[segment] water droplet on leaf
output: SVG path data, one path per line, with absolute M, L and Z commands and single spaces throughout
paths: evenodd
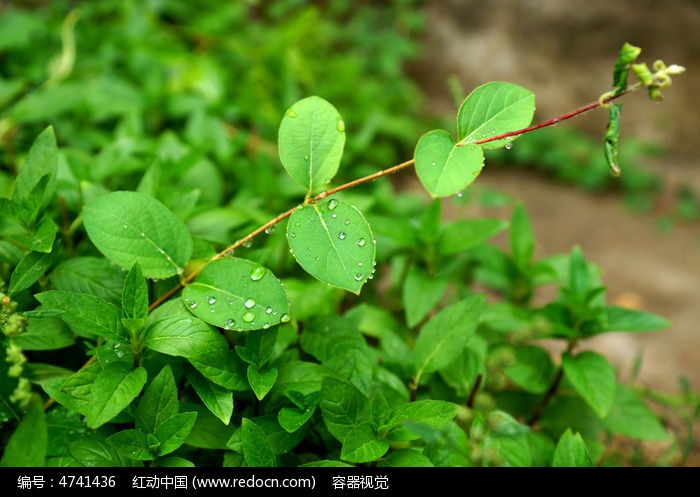
M 299 115 L 292 109 L 294 108 L 289 108 L 286 113 L 290 118 L 295 118 Z
M 337 128 L 339 132 L 344 132 L 345 130 L 345 125 L 344 121 L 340 118 L 338 118 L 337 124 Z
M 207 302 L 211 305 L 215 304 L 216 302 L 216 298 L 212 296 L 213 297 L 208 297 Z
M 335 199 L 330 199 L 328 203 L 328 210 L 334 210 L 338 205 L 338 201 Z
M 244 302 L 244 306 L 248 309 L 250 309 L 254 307 L 255 306 L 255 302 L 251 297 Z
M 250 277 L 252 281 L 258 281 L 263 278 L 264 275 L 266 271 L 264 267 L 262 266 L 258 266 L 252 270 Z
M 343 240 L 347 237 L 346 236 L 345 232 L 341 232 L 338 234 L 338 238 L 341 240 Z
M 364 238 L 360 238 L 358 241 L 358 246 L 363 247 L 366 245 L 366 240 Z
M 280 318 L 280 322 L 282 323 L 286 323 L 290 321 L 291 320 L 290 316 L 286 313 L 284 313 Z
M 243 320 L 248 323 L 250 323 L 254 321 L 255 317 L 254 313 L 250 312 L 246 312 L 243 316 Z

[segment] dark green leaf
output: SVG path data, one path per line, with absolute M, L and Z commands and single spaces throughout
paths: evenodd
M 148 385 L 145 389 L 136 409 L 135 418 L 135 427 L 144 432 L 151 433 L 155 433 L 159 425 L 174 415 L 178 413 L 178 398 L 176 384 L 171 370 L 169 366 L 164 366 L 158 374 Z
M 432 277 L 424 273 L 423 270 L 414 266 L 409 272 L 405 280 L 402 290 L 402 301 L 407 325 L 412 328 L 418 324 L 438 303 L 447 289 L 448 279 L 437 277 Z
M 551 384 L 556 374 L 556 369 L 548 351 L 540 347 L 534 346 L 520 346 L 515 349 L 515 363 L 504 370 L 508 377 L 527 392 L 537 394 L 541 394 L 547 391 Z
M 585 351 L 575 356 L 566 353 L 562 358 L 562 364 L 566 377 L 572 384 L 576 390 L 600 418 L 605 418 L 610 411 L 615 400 L 617 385 L 615 371 L 605 357 L 593 351 Z
M 145 318 L 148 314 L 148 287 L 138 263 L 134 263 L 127 275 L 124 282 L 124 286 L 122 294 L 122 312 L 125 317 L 134 319 Z
M 264 431 L 251 420 L 243 417 L 241 427 L 241 438 L 243 454 L 245 460 L 248 466 L 253 467 L 272 467 L 276 465 L 276 459 L 273 451 L 267 439 Z
M 4 445 L 0 466 L 5 467 L 40 467 L 44 465 L 46 456 L 48 439 L 46 420 L 41 404 L 41 399 L 37 397 L 31 401 L 23 418 Z
M 86 417 L 87 424 L 90 428 L 95 429 L 111 420 L 132 402 L 141 391 L 146 382 L 147 376 L 146 370 L 140 367 L 133 369 L 124 363 L 112 363 L 106 365 L 97 375 L 91 390 L 91 402 Z
M 55 189 L 58 159 L 58 152 L 53 127 L 49 126 L 35 139 L 19 172 L 14 185 L 12 200 L 18 202 L 27 199 L 36 186 L 44 177 L 48 178 L 32 210 L 38 211 L 44 208 L 49 203 Z
M 197 412 L 183 412 L 185 413 L 176 414 L 166 419 L 156 427 L 155 435 L 161 443 L 157 450 L 158 456 L 169 454 L 179 448 L 184 442 L 193 428 L 197 416 Z
M 59 243 L 55 241 L 53 249 L 49 253 L 41 252 L 30 252 L 23 258 L 12 273 L 8 290 L 9 295 L 15 294 L 30 287 L 35 282 L 43 275 L 53 262 Z
M 251 364 L 247 369 L 247 377 L 250 385 L 258 400 L 262 400 L 273 387 L 278 375 L 278 372 L 276 368 L 270 368 L 263 372 L 259 370 L 256 366 Z
M 65 260 L 58 265 L 50 274 L 50 280 L 56 290 L 88 294 L 115 304 L 121 304 L 124 277 L 124 273 L 119 267 L 100 257 L 81 256 Z
M 229 424 L 233 411 L 233 399 L 232 392 L 206 379 L 196 372 L 188 372 L 187 377 L 190 383 L 199 397 L 212 414 L 213 414 L 223 423 L 227 425 Z
M 354 463 L 365 463 L 375 461 L 384 455 L 389 449 L 389 444 L 386 440 L 378 439 L 374 430 L 369 423 L 363 423 L 350 430 L 344 438 L 340 456 L 343 460 Z
M 320 406 L 324 422 L 330 433 L 338 440 L 342 442 L 347 434 L 356 426 L 369 420 L 370 413 L 368 399 L 354 386 L 349 382 L 328 376 L 323 378 L 321 390 Z

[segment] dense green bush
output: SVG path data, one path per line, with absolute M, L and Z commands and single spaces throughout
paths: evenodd
M 506 148 L 533 119 L 534 94 L 516 85 L 494 81 L 472 91 L 459 110 L 456 143 L 448 130 L 423 133 L 415 147 L 415 171 L 428 192 L 399 191 L 385 176 L 414 165 L 413 160 L 379 171 L 411 154 L 421 129 L 418 92 L 401 74 L 401 64 L 417 50 L 409 35 L 423 23 L 416 2 L 251 3 L 103 2 L 86 3 L 73 12 L 57 1 L 38 9 L 8 8 L 0 20 L 0 140 L 0 210 L 0 259 L 2 350 L 0 397 L 2 464 L 12 466 L 277 466 L 362 465 L 397 466 L 559 466 L 629 463 L 610 454 L 609 437 L 668 442 L 673 436 L 636 389 L 620 383 L 607 358 L 579 347 L 589 337 L 608 332 L 648 332 L 668 326 L 660 316 L 608 305 L 598 269 L 579 249 L 537 261 L 529 215 L 515 202 L 509 218 L 442 219 L 443 202 L 467 189 L 482 169 L 485 149 Z M 627 44 L 620 53 L 612 90 L 599 103 L 611 109 L 607 156 L 616 168 L 615 99 L 628 92 L 627 74 L 631 67 L 648 90 L 660 90 L 672 69 L 659 66 L 647 82 Z M 545 287 L 558 290 L 552 302 L 535 306 L 533 295 Z M 561 340 L 566 351 L 553 357 L 540 340 Z M 507 231 L 508 249 L 490 243 L 495 235 Z

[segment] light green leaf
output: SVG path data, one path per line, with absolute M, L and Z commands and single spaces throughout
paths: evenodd
M 224 258 L 209 263 L 202 269 L 195 282 L 186 286 L 182 293 L 184 303 L 191 313 L 208 323 L 227 330 L 246 331 L 268 328 L 289 320 L 289 306 L 284 289 L 279 281 L 270 270 L 249 260 L 237 258 Z
M 389 445 L 388 441 L 381 439 L 377 439 L 377 435 L 372 427 L 369 423 L 362 423 L 351 430 L 344 438 L 340 456 L 343 460 L 354 463 L 365 463 L 375 461 L 384 455 L 389 449 Z
M 98 374 L 102 369 L 99 363 L 93 361 L 93 363 L 83 367 L 79 370 L 67 378 L 57 377 L 51 380 L 46 381 L 41 384 L 42 387 L 50 397 L 68 409 L 86 415 L 91 407 L 91 395 L 92 387 Z
M 615 371 L 605 357 L 593 351 L 585 351 L 575 356 L 566 353 L 562 358 L 562 364 L 566 378 L 570 381 L 576 390 L 586 402 L 600 418 L 605 418 L 612 408 L 616 395 L 617 385 Z
M 282 407 L 278 413 L 278 422 L 282 428 L 288 432 L 292 433 L 298 430 L 310 419 L 315 411 L 315 408 L 310 407 L 303 409 L 287 407 Z
M 429 467 L 434 467 L 434 465 L 429 458 L 417 450 L 411 449 L 401 449 L 397 450 L 393 450 L 378 462 L 377 467 L 401 467 L 406 468 Z
M 484 304 L 484 295 L 476 295 L 459 301 L 443 309 L 423 326 L 414 346 L 414 362 L 418 377 L 423 373 L 434 372 L 448 365 L 460 355 L 475 332 L 479 321 L 479 317 Z
M 127 364 L 118 362 L 108 364 L 98 373 L 91 390 L 91 399 L 86 418 L 88 427 L 95 429 L 108 422 L 128 406 L 141 391 L 147 380 L 147 371 L 141 367 L 133 369 Z
M 619 53 L 618 58 L 615 64 L 613 72 L 613 87 L 614 85 L 613 95 L 618 95 L 627 88 L 627 80 L 630 64 L 636 60 L 642 50 L 638 47 L 625 42 L 622 47 Z
M 68 447 L 71 455 L 81 466 L 92 467 L 137 467 L 143 464 L 140 462 L 120 455 L 106 442 L 96 438 L 87 438 L 71 442 Z
M 0 467 L 39 467 L 44 466 L 46 457 L 48 442 L 48 434 L 46 420 L 41 404 L 41 399 L 37 397 L 32 399 L 24 416 L 19 424 L 4 444 Z
M 253 467 L 272 467 L 276 465 L 276 459 L 272 448 L 266 437 L 265 432 L 251 420 L 243 417 L 241 427 L 241 438 L 243 454 L 245 460 L 248 466 Z
M 182 273 L 191 255 L 193 244 L 192 239 L 184 224 L 166 207 L 156 199 L 141 193 L 126 191 L 119 191 L 96 197 L 86 205 L 84 211 L 84 222 L 88 235 L 99 251 L 112 261 L 125 269 L 129 270 L 136 261 L 140 265 L 144 277 L 154 279 L 165 278 Z
M 200 374 L 196 372 L 187 372 L 187 379 L 193 387 L 195 391 L 209 411 L 226 425 L 229 424 L 233 411 L 233 399 L 232 392 L 206 379 Z
M 35 298 L 47 308 L 63 311 L 59 317 L 69 325 L 77 334 L 89 338 L 97 336 L 123 343 L 127 343 L 128 341 L 121 323 L 121 312 L 119 308 L 112 304 L 94 296 L 80 293 L 51 290 L 37 294 Z
M 35 350 L 54 350 L 70 346 L 74 343 L 74 335 L 60 319 L 51 317 L 44 318 L 40 317 L 29 316 L 27 321 L 26 332 L 14 338 L 14 342 L 22 349 L 26 351 Z
M 607 416 L 603 421 L 603 425 L 613 433 L 634 438 L 639 440 L 660 441 L 668 440 L 670 436 L 660 420 L 633 389 L 619 385 L 616 394 L 614 403 Z
M 338 170 L 345 142 L 345 125 L 340 115 L 333 105 L 318 96 L 313 96 L 297 101 L 288 109 L 280 124 L 278 142 L 280 158 L 289 175 L 306 188 L 308 195 L 325 185 L 334 177 Z
M 42 178 L 48 175 L 48 181 L 43 188 L 40 198 L 32 208 L 37 211 L 48 205 L 55 189 L 58 160 L 58 152 L 53 126 L 48 126 L 34 141 L 17 176 L 12 193 L 12 201 L 19 202 L 28 197 Z
M 389 429 L 397 427 L 407 420 L 416 423 L 421 423 L 436 428 L 441 428 L 454 418 L 457 414 L 459 406 L 451 402 L 436 400 L 419 400 L 421 401 L 408 402 L 397 406 L 391 413 L 391 415 L 384 429 Z
M 53 248 L 50 253 L 32 251 L 25 256 L 16 267 L 12 273 L 8 290 L 8 294 L 12 295 L 28 288 L 42 276 L 50 266 L 53 261 L 59 242 L 55 242 Z
M 148 385 L 144 393 L 137 406 L 134 418 L 136 428 L 144 432 L 155 433 L 159 425 L 169 418 L 178 413 L 178 400 L 177 389 L 173 375 L 170 366 L 164 366 L 158 374 Z
M 552 463 L 552 467 L 588 467 L 595 466 L 589 454 L 588 449 L 583 439 L 579 433 L 574 434 L 571 429 L 567 429 L 561 436 L 555 450 Z
M 15 240 L 26 248 L 30 250 L 47 253 L 51 251 L 56 237 L 57 229 L 52 219 L 48 215 L 44 215 L 39 221 L 38 225 L 32 229 L 28 229 L 25 233 L 16 233 L 12 235 Z
M 359 210 L 353 206 L 335 198 L 331 198 L 323 202 L 303 206 L 295 211 L 289 219 L 287 230 L 287 238 L 294 256 L 303 269 L 316 278 L 330 285 L 348 290 L 359 295 L 361 287 L 373 275 L 375 256 L 375 243 L 371 228 Z
M 455 221 L 443 223 L 437 242 L 438 255 L 450 255 L 462 252 L 478 246 L 484 243 L 492 237 L 502 231 L 508 226 L 507 222 L 501 219 L 477 218 L 479 219 L 462 219 Z
M 444 278 L 427 276 L 422 269 L 414 266 L 409 272 L 404 282 L 402 290 L 402 300 L 406 322 L 409 328 L 413 328 L 435 307 L 442 297 L 447 287 L 448 281 Z
M 668 328 L 671 324 L 668 320 L 658 315 L 637 310 L 614 306 L 606 306 L 607 317 L 607 321 L 603 331 L 649 332 Z
M 505 369 L 506 375 L 514 382 L 521 387 L 527 392 L 537 394 L 541 394 L 547 391 L 551 384 L 556 374 L 556 369 L 549 354 L 545 349 L 535 346 L 520 346 L 515 349 L 515 363 Z
M 487 83 L 476 88 L 465 100 L 459 109 L 457 118 L 459 142 L 465 144 L 472 143 L 482 139 L 521 129 L 529 126 L 534 115 L 535 103 L 535 98 L 533 93 L 523 87 L 510 83 L 496 81 Z M 503 139 L 482 144 L 484 148 L 498 148 L 504 146 L 512 140 Z
M 262 400 L 273 387 L 278 375 L 278 371 L 275 367 L 270 368 L 263 372 L 260 371 L 256 366 L 251 364 L 247 369 L 247 377 L 250 385 L 258 400 Z
M 522 204 L 518 203 L 512 214 L 510 226 L 510 247 L 513 258 L 518 268 L 525 270 L 530 266 L 534 252 L 535 243 L 534 234 L 530 220 Z
M 434 197 L 443 197 L 453 195 L 463 190 L 474 181 L 481 171 L 484 160 L 482 147 L 473 144 L 462 146 L 456 145 L 450 133 L 444 130 L 433 130 L 421 136 L 415 148 L 414 154 L 416 174 L 428 193 Z
M 173 300 L 158 308 L 156 313 L 152 314 L 152 322 L 146 330 L 143 342 L 144 346 L 152 350 L 168 355 L 186 358 L 202 375 L 220 386 L 234 390 L 245 390 L 249 388 L 241 368 L 223 335 L 207 324 L 191 315 L 179 300 Z

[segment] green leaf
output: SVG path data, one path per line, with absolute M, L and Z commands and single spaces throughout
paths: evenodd
M 459 301 L 443 309 L 432 318 L 423 326 L 414 346 L 414 363 L 418 374 L 434 372 L 448 365 L 459 356 L 475 332 L 479 321 L 479 317 L 484 304 L 484 295 L 476 295 Z
M 138 263 L 145 277 L 154 279 L 165 278 L 182 273 L 191 255 L 193 246 L 192 239 L 185 225 L 166 207 L 156 199 L 140 193 L 127 191 L 119 191 L 96 197 L 86 205 L 84 211 L 84 224 L 89 237 L 99 251 L 112 261 L 128 271 L 134 263 Z
M 350 430 L 344 438 L 340 456 L 343 460 L 354 463 L 365 463 L 375 461 L 384 455 L 389 449 L 389 445 L 388 441 L 381 439 L 377 439 L 377 435 L 372 427 L 369 423 L 363 423 Z
M 16 233 L 12 235 L 15 240 L 26 248 L 30 250 L 47 253 L 51 251 L 56 237 L 57 229 L 52 219 L 48 215 L 44 215 L 40 220 L 37 226 L 31 229 L 27 229 L 25 233 Z
M 35 350 L 54 350 L 70 346 L 74 343 L 74 337 L 66 325 L 58 318 L 47 317 L 45 318 L 30 316 L 27 321 L 26 331 L 14 339 L 15 344 L 25 351 Z
M 327 376 L 322 379 L 320 406 L 325 426 L 328 430 L 337 440 L 342 442 L 350 431 L 356 426 L 368 420 L 370 415 L 368 399 L 353 385 L 349 382 Z
M 125 279 L 122 295 L 122 310 L 123 314 L 126 318 L 137 319 L 147 317 L 149 300 L 148 297 L 148 286 L 138 263 L 136 261 L 129 271 Z
M 287 230 L 287 238 L 294 256 L 304 270 L 319 280 L 331 285 L 359 294 L 361 287 L 373 274 L 375 255 L 375 247 L 374 238 L 370 227 L 362 214 L 356 207 L 335 198 L 331 198 L 325 201 L 304 206 L 296 210 L 289 219 Z
M 65 260 L 58 265 L 50 274 L 50 280 L 53 286 L 57 290 L 89 294 L 115 304 L 121 304 L 123 286 L 124 282 L 124 273 L 120 268 L 101 257 L 84 256 Z
M 303 409 L 287 407 L 281 408 L 278 413 L 278 422 L 282 428 L 291 433 L 296 432 L 300 428 L 311 418 L 315 411 L 315 404 L 314 406 L 310 406 Z M 316 396 L 317 402 L 318 404 L 318 396 Z
M 545 349 L 535 346 L 520 346 L 515 349 L 515 364 L 506 368 L 505 372 L 508 377 L 527 392 L 535 394 L 541 394 L 547 391 L 551 384 L 556 374 L 556 368 L 551 359 L 550 355 Z
M 605 157 L 611 172 L 615 176 L 619 176 L 621 173 L 619 162 L 619 154 L 618 150 L 619 146 L 620 124 L 622 104 L 617 103 L 609 104 L 609 116 L 605 136 Z
M 30 194 L 41 180 L 48 175 L 48 180 L 43 188 L 39 199 L 31 209 L 35 211 L 40 211 L 49 203 L 55 189 L 58 163 L 58 152 L 53 127 L 49 126 L 35 139 L 19 172 L 15 181 L 12 196 L 12 200 L 19 203 L 28 198 Z
M 169 454 L 179 448 L 185 441 L 194 426 L 197 416 L 197 412 L 185 412 L 178 414 L 172 415 L 157 426 L 155 435 L 161 442 L 157 450 L 158 456 Z
M 279 371 L 277 381 L 273 387 L 273 391 L 284 394 L 290 391 L 294 391 L 304 395 L 308 395 L 317 392 L 321 389 L 322 378 L 325 373 L 324 369 L 318 364 L 305 361 L 293 360 L 281 363 L 277 366 Z
M 635 61 L 641 52 L 641 48 L 635 46 L 625 42 L 622 47 L 619 53 L 618 58 L 615 64 L 613 72 L 613 83 L 614 91 L 613 95 L 618 95 L 627 88 L 627 80 L 630 64 Z
M 258 400 L 262 400 L 273 387 L 278 375 L 278 371 L 275 367 L 270 368 L 263 372 L 260 371 L 256 366 L 251 364 L 247 369 L 247 377 L 250 385 Z
M 345 142 L 345 125 L 340 115 L 334 106 L 318 96 L 313 96 L 297 101 L 288 109 L 280 124 L 278 140 L 279 154 L 283 165 L 289 175 L 307 189 L 307 196 L 330 182 L 338 170 Z
M 48 441 L 48 434 L 46 421 L 39 397 L 37 397 L 32 399 L 22 420 L 4 444 L 2 457 L 0 463 L 0 467 L 43 467 L 45 463 Z
M 225 425 L 205 407 L 199 403 L 190 402 L 182 404 L 181 409 L 191 412 L 196 412 L 197 415 L 194 426 L 185 440 L 185 444 L 189 446 L 205 449 L 228 450 L 227 442 L 237 429 L 234 425 Z
M 178 413 L 178 400 L 177 389 L 173 375 L 170 366 L 164 366 L 158 374 L 147 386 L 137 406 L 134 418 L 136 428 L 144 432 L 151 433 L 155 433 L 159 425 L 169 418 Z
M 237 258 L 225 258 L 208 263 L 197 277 L 196 281 L 186 286 L 182 293 L 184 303 L 191 313 L 208 323 L 227 330 L 248 331 L 267 328 L 289 320 L 289 306 L 284 289 L 281 283 L 270 270 L 249 260 Z
M 566 353 L 562 358 L 562 364 L 566 377 L 585 401 L 600 418 L 605 418 L 612 407 L 615 399 L 617 386 L 615 371 L 606 358 L 596 352 L 585 351 L 575 356 Z
M 140 466 L 140 462 L 121 456 L 109 445 L 105 442 L 96 438 L 92 438 L 73 441 L 69 445 L 70 455 L 82 466 L 91 467 L 116 467 L 129 466 L 133 467 Z
M 204 377 L 225 388 L 233 390 L 245 390 L 249 388 L 241 368 L 223 335 L 207 324 L 191 315 L 179 299 L 167 303 L 158 308 L 160 312 L 152 314 L 153 321 L 146 330 L 143 342 L 144 346 L 152 350 L 168 355 L 186 358 Z
M 149 461 L 155 459 L 155 455 L 149 442 L 149 434 L 143 432 L 137 429 L 127 429 L 118 432 L 108 437 L 107 442 L 122 455 L 127 458 L 142 461 Z
M 43 382 L 41 386 L 49 396 L 68 409 L 86 415 L 91 407 L 91 395 L 92 387 L 98 374 L 102 369 L 99 363 L 95 362 L 85 366 L 67 378 L 57 378 Z
M 661 421 L 651 410 L 634 390 L 620 385 L 617 389 L 614 403 L 607 416 L 603 421 L 605 428 L 616 434 L 631 437 L 639 440 L 660 441 L 668 440 L 669 436 Z
M 63 311 L 59 317 L 69 325 L 77 334 L 89 338 L 97 336 L 123 343 L 129 343 L 121 323 L 121 312 L 119 308 L 112 304 L 94 296 L 80 293 L 51 290 L 37 294 L 35 298 L 47 308 Z
M 561 436 L 555 450 L 552 463 L 552 467 L 590 467 L 595 466 L 591 458 L 586 445 L 583 439 L 579 433 L 574 434 L 571 429 L 567 429 Z
M 614 306 L 606 306 L 607 316 L 607 322 L 603 331 L 616 331 L 639 332 L 655 331 L 667 328 L 672 324 L 669 321 L 662 317 L 654 314 L 641 311 Z
M 525 270 L 530 266 L 534 252 L 535 241 L 532 227 L 528 216 L 522 204 L 520 202 L 515 208 L 511 217 L 510 232 L 510 246 L 512 255 L 518 268 Z
M 482 147 L 473 144 L 465 146 L 455 144 L 451 134 L 444 130 L 433 130 L 421 136 L 415 148 L 414 154 L 416 174 L 428 193 L 434 197 L 443 197 L 453 195 L 463 190 L 473 182 L 482 170 L 484 158 Z
M 434 467 L 434 465 L 430 459 L 417 450 L 411 449 L 401 449 L 397 450 L 393 450 L 378 462 L 377 467 L 402 467 L 406 468 L 429 467 Z
M 472 143 L 483 139 L 524 128 L 530 125 L 534 115 L 535 103 L 535 98 L 533 93 L 523 87 L 510 83 L 494 81 L 478 87 L 465 99 L 459 110 L 457 119 L 459 142 L 463 144 Z M 482 144 L 484 148 L 498 148 L 504 146 L 512 140 L 503 139 Z
M 12 273 L 8 290 L 8 294 L 12 295 L 28 288 L 40 278 L 52 264 L 59 242 L 57 241 L 50 253 L 32 251 L 25 256 L 16 267 Z
M 447 289 L 448 280 L 444 278 L 427 276 L 420 268 L 413 266 L 406 277 L 402 290 L 402 300 L 406 322 L 409 328 L 416 326 L 438 303 Z
M 187 372 L 187 379 L 193 387 L 195 391 L 209 411 L 226 425 L 229 424 L 233 411 L 233 399 L 232 392 L 212 382 L 207 380 L 201 374 L 194 372 Z
M 481 245 L 497 234 L 505 229 L 509 225 L 506 221 L 499 219 L 480 218 L 478 219 L 461 219 L 456 221 L 448 222 L 443 224 L 437 241 L 437 250 L 439 255 L 450 255 L 459 253 Z
M 97 375 L 91 390 L 91 402 L 86 417 L 88 427 L 95 429 L 108 422 L 129 405 L 141 391 L 147 380 L 147 371 L 141 367 L 133 369 L 124 363 L 109 363 Z
M 409 402 L 399 405 L 392 411 L 389 419 L 383 429 L 397 427 L 407 420 L 416 423 L 421 423 L 436 428 L 441 428 L 451 421 L 457 414 L 459 406 L 451 402 L 439 400 L 421 400 L 419 401 Z
M 12 266 L 16 266 L 24 256 L 24 253 L 17 247 L 11 243 L 4 240 L 0 240 L 0 261 L 8 264 Z
M 241 425 L 241 438 L 243 454 L 245 460 L 248 466 L 253 467 L 272 467 L 276 466 L 276 459 L 273 451 L 267 439 L 264 431 L 251 420 L 243 417 Z

